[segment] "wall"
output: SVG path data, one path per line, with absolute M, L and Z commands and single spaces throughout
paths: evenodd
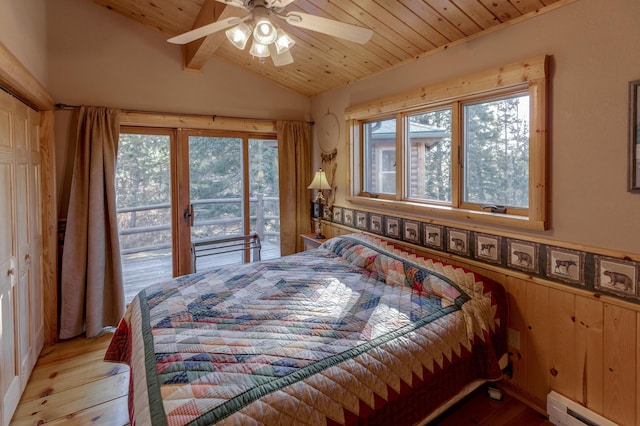
M 634 212 L 640 211 L 640 194 L 627 193 L 628 107 L 628 81 L 640 79 L 640 58 L 636 41 L 640 36 L 640 2 L 633 0 L 578 0 L 561 8 L 445 50 L 370 78 L 312 98 L 312 117 L 317 123 L 329 111 L 341 117 L 345 108 L 443 81 L 543 54 L 552 55 L 549 115 L 549 140 L 550 230 L 542 232 L 512 232 L 557 241 L 640 254 L 640 224 Z M 335 204 L 346 207 L 354 207 L 345 201 L 348 158 L 344 124 L 341 120 L 336 177 L 338 184 Z M 319 150 L 316 144 L 315 151 L 319 162 Z
M 640 306 L 590 292 L 557 284 L 516 271 L 467 259 L 401 242 L 394 242 L 424 256 L 447 263 L 453 263 L 488 277 L 502 284 L 508 293 L 509 360 L 512 364 L 512 377 L 505 375 L 498 386 L 542 412 L 546 413 L 546 396 L 552 389 L 620 425 L 640 425 Z M 327 222 L 322 231 L 328 237 L 350 233 L 353 229 Z
M 305 120 L 309 119 L 310 103 L 308 98 L 263 79 L 225 62 L 211 58 L 201 72 L 183 71 L 181 47 L 165 42 L 168 36 L 86 0 L 55 0 L 55 6 L 47 10 L 51 91 L 55 101 L 73 105 L 97 105 L 128 109 L 244 117 L 248 118 Z M 60 110 L 56 115 L 58 182 L 64 182 L 63 175 L 69 164 L 67 140 L 70 112 Z
M 48 65 L 46 51 L 46 25 L 45 0 L 2 0 L 0 4 L 0 42 L 5 45 L 34 76 L 39 82 L 46 86 L 48 82 Z

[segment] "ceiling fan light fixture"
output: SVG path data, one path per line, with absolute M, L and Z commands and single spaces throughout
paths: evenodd
M 273 43 L 276 39 L 277 35 L 277 31 L 275 26 L 265 17 L 258 19 L 256 23 L 255 27 L 253 31 L 253 36 L 255 40 L 259 43 L 266 45 Z
M 257 41 L 254 36 L 254 39 L 250 50 L 250 54 L 255 57 L 260 58 L 265 58 L 270 56 L 269 48 L 267 44 L 264 44 Z
M 295 44 L 295 40 L 291 37 L 282 29 L 278 28 L 277 35 L 276 39 L 274 43 L 276 47 L 277 53 L 280 54 L 287 51 Z
M 237 48 L 243 51 L 251 35 L 252 29 L 250 25 L 244 22 L 243 22 L 225 32 L 227 39 Z
M 276 44 L 275 43 L 268 45 L 271 56 L 274 65 L 278 67 L 283 66 L 290 64 L 294 62 L 290 50 L 287 49 L 280 53 L 277 52 Z

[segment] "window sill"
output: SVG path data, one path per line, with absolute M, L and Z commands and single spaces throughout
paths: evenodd
M 519 229 L 541 231 L 548 229 L 544 220 L 533 220 L 525 216 L 520 216 L 474 210 L 455 208 L 449 206 L 429 205 L 406 201 L 401 201 L 378 198 L 373 198 L 357 196 L 352 197 L 347 197 L 347 201 L 355 205 L 382 210 L 385 214 L 396 213 L 401 216 L 404 214 L 414 216 L 420 216 L 424 221 L 424 216 L 431 216 L 430 219 L 442 219 L 442 221 L 452 220 L 459 221 L 475 225 L 481 224 L 510 227 Z

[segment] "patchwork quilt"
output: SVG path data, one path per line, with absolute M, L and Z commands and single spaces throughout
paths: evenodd
M 506 301 L 503 289 L 494 282 L 463 269 L 417 256 L 371 236 L 354 234 L 330 239 L 319 248 L 274 260 L 218 268 L 154 285 L 139 293 L 127 309 L 104 359 L 131 365 L 129 404 L 131 425 L 292 425 L 415 424 L 474 380 L 495 380 L 502 376 L 497 359 L 506 352 Z

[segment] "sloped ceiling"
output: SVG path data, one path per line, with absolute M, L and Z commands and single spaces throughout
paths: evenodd
M 201 69 L 212 56 L 242 67 L 304 95 L 311 96 L 345 85 L 460 42 L 557 8 L 576 0 L 299 0 L 295 0 L 284 11 L 299 11 L 373 29 L 374 34 L 370 41 L 363 45 L 291 26 L 283 22 L 282 26 L 297 42 L 291 50 L 294 60 L 293 64 L 275 68 L 269 57 L 263 61 L 252 58 L 247 48 L 242 52 L 229 43 L 222 32 L 197 40 L 183 47 L 184 68 Z M 241 9 L 212 0 L 91 0 L 96 3 L 164 33 L 168 38 L 229 16 L 240 16 L 244 13 Z

